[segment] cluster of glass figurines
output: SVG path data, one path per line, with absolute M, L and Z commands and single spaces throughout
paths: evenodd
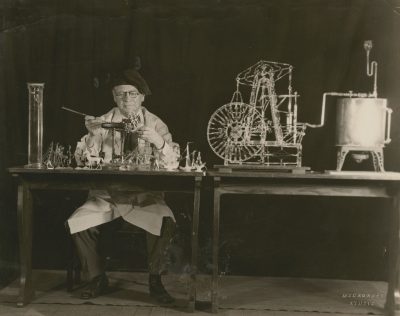
M 104 153 L 94 153 L 86 149 L 79 155 L 79 159 L 72 153 L 70 145 L 65 146 L 57 142 L 52 141 L 45 153 L 40 167 L 47 169 L 72 168 L 91 170 L 100 170 L 104 168 L 108 169 L 127 170 L 165 170 L 203 171 L 206 167 L 206 163 L 202 161 L 201 151 L 197 150 L 189 151 L 189 144 L 188 142 L 182 155 L 179 144 L 175 143 L 171 143 L 173 154 L 166 155 L 161 157 L 160 153 L 149 150 L 139 151 L 137 149 L 125 152 L 123 156 L 116 156 L 108 162 L 104 162 Z M 75 162 L 74 158 L 80 160 Z
M 206 163 L 202 161 L 201 152 L 197 150 L 189 151 L 189 142 L 186 147 L 182 155 L 180 149 L 179 144 L 172 142 L 172 146 L 174 154 L 172 155 L 165 156 L 161 158 L 159 153 L 141 153 L 136 150 L 126 153 L 122 161 L 120 158 L 110 164 L 113 165 L 117 165 L 119 170 L 167 170 L 171 171 L 173 170 L 196 171 L 202 171 L 205 169 Z
M 43 157 L 43 160 L 41 166 L 46 169 L 67 168 L 72 168 L 72 159 L 71 146 L 66 147 L 58 143 L 51 142 L 48 148 Z

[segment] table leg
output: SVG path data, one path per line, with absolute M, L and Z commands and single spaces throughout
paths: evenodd
M 220 205 L 220 199 L 221 195 L 219 191 L 219 187 L 220 179 L 218 178 L 214 178 L 214 209 L 213 232 L 213 269 L 211 295 L 211 307 L 212 313 L 218 313 L 218 270 L 219 242 L 219 227 Z
M 20 260 L 20 283 L 19 296 L 17 302 L 17 307 L 22 307 L 30 302 L 34 295 L 32 284 L 32 194 L 29 188 L 26 184 L 23 183 L 18 186 L 18 199 L 17 203 L 18 225 Z
M 389 274 L 388 287 L 386 299 L 385 309 L 386 315 L 392 316 L 396 314 L 396 311 L 399 312 L 400 302 L 400 280 L 399 276 L 400 254 L 400 191 L 393 197 L 393 204 L 391 212 L 391 221 L 392 225 L 391 230 L 391 235 L 389 249 Z
M 191 273 L 191 282 L 189 298 L 189 311 L 193 313 L 195 309 L 196 297 L 196 278 L 198 267 L 197 269 L 198 251 L 198 229 L 199 223 L 200 201 L 201 177 L 195 177 L 194 192 L 193 216 L 192 225 L 192 234 L 191 238 L 192 248 L 192 255 L 191 266 L 192 264 Z

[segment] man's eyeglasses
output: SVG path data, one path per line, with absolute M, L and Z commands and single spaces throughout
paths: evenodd
M 124 91 L 122 92 L 116 93 L 116 96 L 120 98 L 126 97 L 128 96 L 132 98 L 136 98 L 140 95 L 142 94 L 136 91 Z

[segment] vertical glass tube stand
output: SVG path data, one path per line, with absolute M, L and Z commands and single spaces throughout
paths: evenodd
M 28 163 L 27 167 L 34 168 L 41 168 L 42 164 L 43 133 L 43 95 L 44 83 L 27 83 L 29 94 L 29 124 L 28 147 Z

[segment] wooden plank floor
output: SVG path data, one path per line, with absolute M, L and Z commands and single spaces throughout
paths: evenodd
M 182 312 L 160 307 L 143 307 L 121 306 L 92 306 L 53 304 L 47 304 L 43 305 L 39 304 L 33 304 L 29 307 L 20 309 L 15 307 L 0 305 L 0 315 L 5 316 L 91 316 L 110 316 L 114 315 L 119 316 L 171 316 L 194 315 L 207 316 L 214 315 L 209 312 L 201 312 L 197 311 L 192 314 L 186 312 Z M 289 311 L 269 311 L 247 310 L 222 310 L 216 315 L 225 316 L 284 316 L 355 316 L 366 315 L 368 314 L 352 313 L 327 313 L 311 312 Z
M 385 299 L 387 284 L 382 282 L 314 279 L 251 277 L 237 276 L 223 276 L 220 281 L 220 315 L 232 316 L 247 315 L 253 316 L 260 315 L 288 316 L 321 315 L 331 316 L 338 315 L 383 315 L 383 307 Z M 148 295 L 147 274 L 143 273 L 133 273 L 113 272 L 109 273 L 111 289 L 106 295 L 85 302 L 78 298 L 79 289 L 71 293 L 67 292 L 65 288 L 65 271 L 34 270 L 34 282 L 36 289 L 36 296 L 32 303 L 24 308 L 17 308 L 15 304 L 18 288 L 16 281 L 0 290 L 0 315 L 62 316 L 67 315 L 79 316 L 104 315 L 149 315 L 153 316 L 166 315 L 172 316 L 189 314 L 186 308 L 187 299 L 189 275 L 170 275 L 163 277 L 164 283 L 169 292 L 177 299 L 177 303 L 172 306 L 159 307 Z M 193 315 L 210 315 L 210 276 L 199 275 L 198 280 L 198 299 L 197 310 Z

